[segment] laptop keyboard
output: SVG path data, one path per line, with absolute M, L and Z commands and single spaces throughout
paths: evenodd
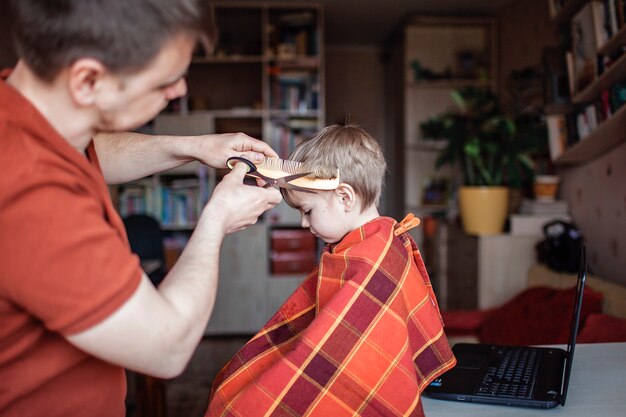
M 539 363 L 540 350 L 526 347 L 498 347 L 494 353 L 485 374 L 476 394 L 482 396 L 518 398 L 531 398 L 533 393 L 535 379 Z

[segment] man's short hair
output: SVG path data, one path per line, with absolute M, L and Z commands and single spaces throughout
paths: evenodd
M 12 0 L 13 26 L 13 38 L 18 55 L 37 76 L 46 81 L 51 81 L 64 69 L 80 58 L 90 57 L 98 60 L 112 73 L 130 72 L 144 68 L 159 52 L 166 42 L 181 33 L 187 33 L 207 43 L 204 30 L 205 1 L 199 0 Z
M 339 168 L 341 183 L 346 183 L 352 186 L 356 193 L 362 200 L 361 211 L 378 203 L 383 186 L 386 169 L 386 163 L 381 149 L 377 141 L 363 129 L 356 125 L 332 125 L 323 129 L 297 146 L 288 159 L 303 163 L 304 171 L 312 171 L 315 178 L 333 178 Z M 286 202 L 291 205 L 292 200 L 289 192 L 283 192 Z

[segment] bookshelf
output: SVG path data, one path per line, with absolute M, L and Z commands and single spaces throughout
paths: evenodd
M 626 123 L 626 110 L 624 105 L 626 92 L 626 56 L 623 46 L 626 41 L 626 25 L 624 21 L 624 2 L 615 0 L 597 1 L 570 0 L 565 2 L 557 0 L 548 0 L 550 5 L 554 22 L 560 26 L 564 34 L 568 76 L 570 84 L 571 103 L 559 110 L 546 109 L 546 113 L 567 121 L 566 137 L 551 141 L 557 149 L 551 149 L 555 164 L 560 165 L 582 164 L 608 152 L 626 141 L 626 131 L 622 128 Z M 580 51 L 586 46 L 586 58 L 591 64 L 586 71 L 586 81 L 579 83 L 580 70 L 570 57 L 576 51 Z M 561 9 L 554 6 L 561 3 Z M 588 43 L 583 45 L 586 38 Z
M 287 157 L 295 145 L 303 138 L 322 128 L 324 122 L 323 9 L 315 3 L 294 4 L 215 2 L 213 6 L 219 37 L 216 47 L 210 52 L 198 50 L 191 64 L 187 78 L 189 92 L 187 96 L 172 104 L 162 116 L 181 125 L 186 124 L 188 117 L 199 116 L 210 119 L 217 133 L 241 131 L 266 141 L 283 157 Z
M 444 300 L 457 289 L 469 299 L 469 303 L 450 301 L 450 306 L 461 308 L 474 308 L 476 296 L 465 290 L 469 287 L 476 289 L 471 277 L 461 274 L 469 285 L 460 288 L 446 279 L 455 273 L 455 269 L 469 271 L 471 267 L 461 261 L 457 244 L 460 238 L 449 238 L 446 218 L 454 216 L 452 184 L 459 173 L 449 167 L 436 169 L 436 160 L 441 149 L 447 145 L 445 141 L 428 140 L 422 136 L 420 125 L 431 117 L 455 108 L 451 92 L 456 89 L 468 86 L 496 90 L 498 81 L 498 32 L 495 18 L 409 15 L 398 28 L 386 49 L 385 79 L 387 84 L 387 136 L 397 138 L 399 144 L 395 153 L 388 161 L 399 173 L 394 179 L 399 194 L 397 203 L 401 211 L 398 216 L 411 212 L 422 220 L 423 227 L 413 229 L 410 233 L 422 250 L 427 269 L 439 299 Z M 457 257 L 448 263 L 448 255 Z M 476 258 L 470 254 L 466 259 Z
M 470 86 L 495 90 L 497 81 L 497 32 L 495 19 L 474 17 L 438 17 L 415 15 L 409 17 L 402 29 L 401 47 L 403 106 L 402 132 L 403 142 L 404 212 L 414 212 L 418 217 L 445 216 L 450 208 L 451 188 L 456 173 L 449 168 L 436 169 L 435 163 L 440 150 L 446 145 L 445 141 L 425 140 L 419 125 L 430 118 L 454 107 L 451 94 L 453 90 Z M 419 245 L 424 237 L 417 235 L 416 239 Z
M 213 51 L 196 50 L 187 75 L 188 95 L 172 102 L 152 123 L 152 133 L 168 135 L 194 135 L 241 132 L 269 143 L 284 159 L 300 140 L 323 127 L 325 123 L 323 40 L 323 8 L 315 3 L 243 3 L 220 1 L 212 3 L 219 34 L 218 41 Z M 225 238 L 220 257 L 220 281 L 215 309 L 205 334 L 254 334 L 310 271 L 311 258 L 316 256 L 317 248 L 306 247 L 309 253 L 290 252 L 291 258 L 307 260 L 301 265 L 291 262 L 281 271 L 276 271 L 274 243 L 277 235 L 286 230 L 301 231 L 299 213 L 282 203 L 260 217 L 257 224 Z M 198 163 L 193 163 L 112 189 L 122 216 L 141 212 L 153 215 L 159 220 L 166 235 L 166 263 L 171 267 L 184 247 L 194 229 L 196 220 L 216 184 L 227 171 L 213 169 Z
M 558 23 L 568 23 L 569 21 L 589 0 L 548 0 L 551 14 L 553 19 Z
M 624 130 L 624 126 L 626 126 L 626 106 L 622 106 L 615 115 L 601 125 L 582 141 L 572 145 L 555 160 L 555 163 L 562 165 L 569 164 L 576 164 L 585 162 L 601 155 L 609 151 L 625 141 L 626 137 Z

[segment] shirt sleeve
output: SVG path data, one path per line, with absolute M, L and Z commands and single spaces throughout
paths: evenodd
M 131 252 L 124 232 L 111 224 L 104 202 L 88 178 L 82 178 L 67 170 L 59 169 L 41 174 L 29 175 L 24 184 L 3 209 L 3 232 L 11 235 L 11 244 L 3 247 L 8 262 L 2 269 L 4 291 L 8 294 L 10 301 L 39 319 L 50 330 L 65 334 L 77 333 L 97 324 L 118 309 L 136 290 L 142 276 L 138 258 Z

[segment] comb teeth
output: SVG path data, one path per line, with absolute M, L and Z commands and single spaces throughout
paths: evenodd
M 263 162 L 257 165 L 258 168 L 262 168 L 274 171 L 281 171 L 285 172 L 289 174 L 298 174 L 303 172 L 302 167 L 303 163 L 290 160 L 285 160 L 278 158 L 266 158 Z
M 264 174 L 272 178 L 277 178 L 285 174 L 290 175 L 295 175 L 305 173 L 309 173 L 306 178 L 311 182 L 333 180 L 329 183 L 332 188 L 327 189 L 333 189 L 337 187 L 333 184 L 339 180 L 339 168 L 329 174 L 328 170 L 313 169 L 313 170 L 303 164 L 305 163 L 285 159 L 266 157 L 263 162 L 257 164 L 257 168 Z M 308 188 L 326 189 L 326 188 L 319 188 L 319 185 L 309 185 Z M 304 179 L 299 179 L 299 181 L 304 181 Z

